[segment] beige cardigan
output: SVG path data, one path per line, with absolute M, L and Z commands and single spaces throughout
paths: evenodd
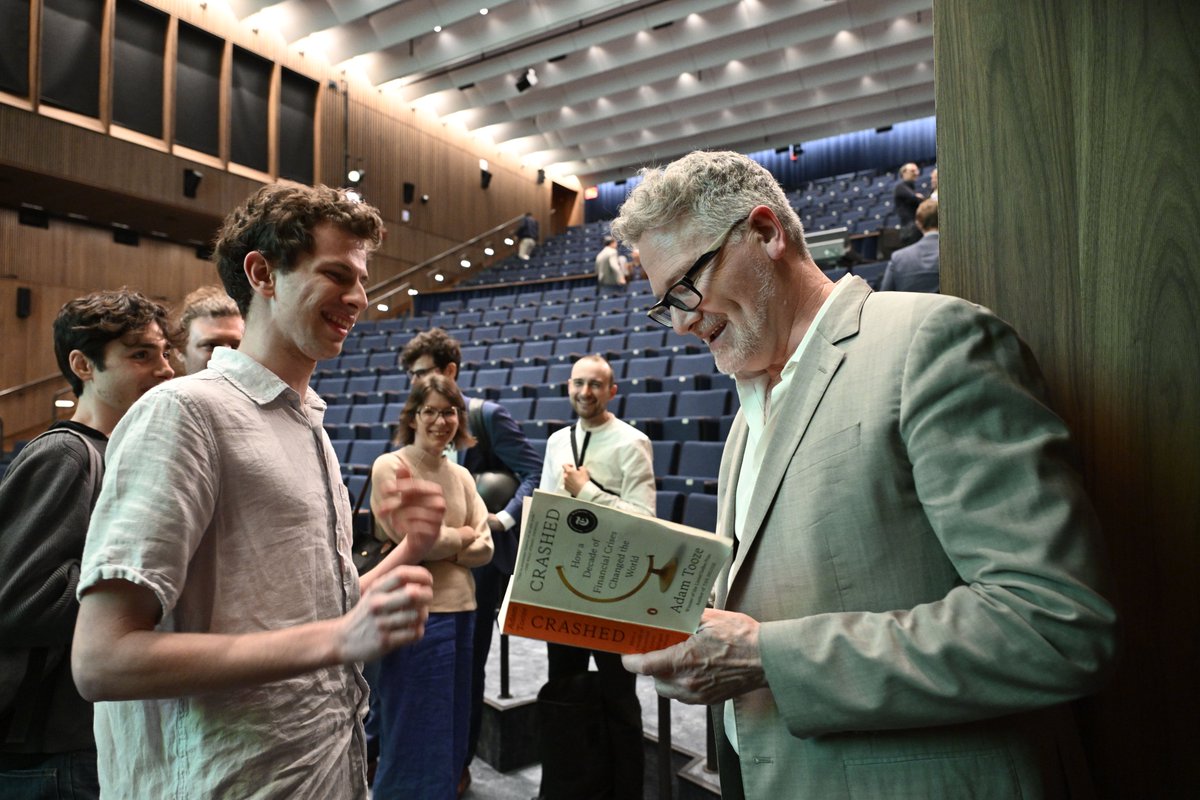
M 487 564 L 492 559 L 494 547 L 487 522 L 487 509 L 475 486 L 474 480 L 466 469 L 443 456 L 432 456 L 413 445 L 408 445 L 399 450 L 380 456 L 373 464 L 371 499 L 373 509 L 380 504 L 378 489 L 382 479 L 392 477 L 399 463 L 404 463 L 415 477 L 437 483 L 442 489 L 445 498 L 446 510 L 440 536 L 428 553 L 423 564 L 433 575 L 433 598 L 430 610 L 434 612 L 453 612 L 474 610 L 476 606 L 474 582 L 470 568 Z M 376 515 L 376 535 L 381 539 L 387 538 L 398 543 L 404 539 L 404 532 L 392 530 L 390 522 Z M 468 546 L 463 547 L 460 529 L 465 526 L 474 528 L 478 535 Z

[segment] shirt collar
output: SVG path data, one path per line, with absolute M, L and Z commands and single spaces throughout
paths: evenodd
M 299 398 L 296 392 L 274 373 L 252 358 L 239 351 L 224 347 L 217 347 L 208 366 L 228 380 L 254 402 L 259 405 L 265 405 L 284 395 L 291 402 L 298 404 Z M 324 412 L 326 406 L 325 401 L 311 389 L 305 393 L 305 405 Z
M 789 357 L 781 372 L 781 381 L 772 390 L 777 401 L 786 391 L 791 382 L 791 378 L 808 344 L 814 336 L 819 325 L 843 287 L 851 282 L 850 276 L 845 276 L 835 284 L 834 289 L 824 301 L 804 335 L 800 343 Z M 742 407 L 755 412 L 756 421 L 763 422 L 764 412 L 767 404 L 768 378 L 764 373 L 749 379 L 736 380 L 735 385 Z M 751 420 L 751 415 L 747 413 L 747 421 Z

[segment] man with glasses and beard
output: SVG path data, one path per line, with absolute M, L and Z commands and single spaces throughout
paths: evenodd
M 742 154 L 697 151 L 663 169 L 647 169 L 613 225 L 614 236 L 637 247 L 658 302 L 648 311 L 651 319 L 707 343 L 721 371 L 735 376 L 741 404 L 723 455 L 718 490 L 718 534 L 735 540 L 734 562 L 718 577 L 716 607 L 706 611 L 696 636 L 669 649 L 622 658 L 628 670 L 653 676 L 662 696 L 713 706 L 723 798 L 773 798 L 1086 796 L 1086 772 L 1065 702 L 1098 689 L 1113 664 L 1115 613 L 1103 596 L 1097 523 L 1076 468 L 1067 427 L 1046 403 L 1042 379 L 1029 349 L 1006 323 L 976 304 L 941 295 L 873 291 L 858 277 L 830 283 L 808 254 L 800 221 L 772 175 Z

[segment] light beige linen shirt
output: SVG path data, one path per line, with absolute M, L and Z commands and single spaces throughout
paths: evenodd
M 359 600 L 358 577 L 351 560 L 350 508 L 336 456 L 321 425 L 326 404 L 310 390 L 303 399 L 275 375 L 243 353 L 219 347 L 207 370 L 160 385 L 139 400 L 116 427 L 108 450 L 105 480 L 90 526 L 81 569 L 80 594 L 99 581 L 120 578 L 152 590 L 163 608 L 158 631 L 240 633 L 279 629 L 342 615 Z M 357 666 L 338 666 L 251 688 L 166 699 L 96 703 L 95 724 L 102 792 L 110 798 L 365 798 L 365 743 L 360 715 L 365 711 L 366 685 Z

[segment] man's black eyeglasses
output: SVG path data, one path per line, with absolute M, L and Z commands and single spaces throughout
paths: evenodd
M 663 298 L 647 310 L 647 316 L 656 323 L 668 328 L 673 327 L 672 309 L 677 308 L 684 311 L 694 311 L 703 300 L 703 296 L 696 288 L 694 282 L 699 273 L 715 259 L 723 248 L 733 230 L 746 219 L 748 215 L 734 222 L 721 237 L 716 246 L 700 255 L 694 263 L 680 279 L 670 287 Z

